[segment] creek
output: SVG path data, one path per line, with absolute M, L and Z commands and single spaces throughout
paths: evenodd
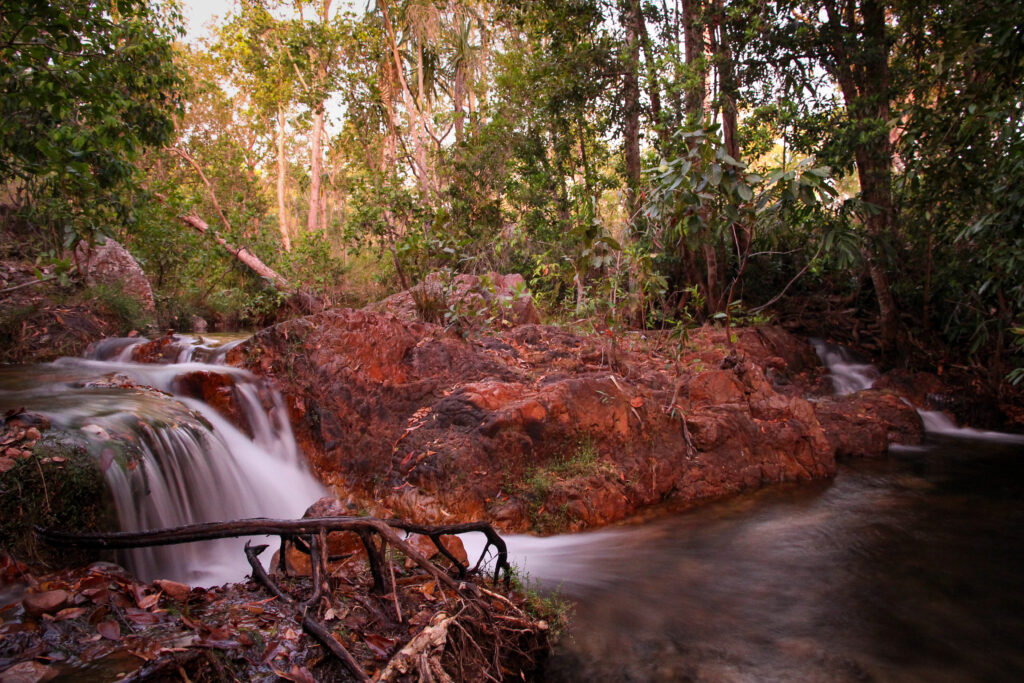
M 508 537 L 513 563 L 542 591 L 557 591 L 575 607 L 571 625 L 543 676 L 546 681 L 945 681 L 1024 680 L 1024 438 L 958 428 L 942 413 L 923 413 L 928 439 L 919 447 L 893 447 L 885 461 L 845 461 L 832 481 L 770 487 L 689 511 L 588 533 L 544 538 Z M 97 346 L 90 358 L 0 369 L 0 409 L 22 407 L 45 414 L 56 426 L 84 434 L 102 461 L 110 443 L 133 443 L 142 455 L 134 467 L 105 463 L 123 529 L 134 530 L 202 521 L 261 516 L 293 518 L 324 493 L 297 450 L 280 398 L 247 372 L 219 364 L 225 346 L 180 337 L 178 356 L 162 366 L 129 362 L 132 340 L 111 340 Z M 123 560 L 142 578 L 166 577 L 201 586 L 242 579 L 248 572 L 239 539 L 135 551 Z M 177 378 L 194 371 L 229 375 L 249 428 L 244 433 L 203 402 L 179 393 Z M 878 372 L 845 352 L 819 343 L 817 349 L 830 368 L 837 393 L 848 393 L 870 385 Z M 165 393 L 116 387 L 118 376 Z
M 926 413 L 927 441 L 917 447 L 892 447 L 887 459 L 845 461 L 833 481 L 776 486 L 650 522 L 564 537 L 509 539 L 513 559 L 542 589 L 556 590 L 574 606 L 572 623 L 545 674 L 546 681 L 1024 681 L 1024 439 L 1016 436 L 958 428 L 942 413 Z M 830 368 L 837 393 L 869 387 L 878 372 L 841 350 L 819 344 L 818 351 Z

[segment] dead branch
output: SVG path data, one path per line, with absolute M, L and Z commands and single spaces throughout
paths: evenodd
M 440 536 L 476 532 L 484 533 L 488 541 L 473 571 L 478 571 L 493 545 L 497 555 L 494 580 L 497 584 L 503 570 L 506 587 L 511 577 L 506 544 L 489 523 L 481 522 L 435 526 L 420 525 L 400 520 L 359 517 L 326 517 L 294 520 L 252 519 L 198 524 L 143 532 L 75 533 L 35 527 L 37 536 L 48 543 L 68 546 L 119 549 L 165 545 L 240 536 L 273 535 L 281 537 L 283 557 L 286 541 L 310 555 L 313 596 L 302 602 L 286 593 L 271 579 L 257 557 L 268 546 L 246 546 L 246 554 L 254 580 L 301 614 L 302 628 L 338 658 L 360 682 L 371 680 L 355 659 L 317 617 L 320 602 L 332 600 L 326 538 L 330 532 L 355 532 L 364 544 L 376 594 L 386 597 L 393 594 L 398 622 L 402 621 L 398 598 L 398 586 L 388 554 L 388 545 L 398 550 L 441 585 L 451 590 L 462 607 L 456 612 L 443 613 L 403 648 L 373 680 L 394 680 L 403 673 L 416 671 L 427 680 L 449 680 L 439 660 L 446 647 L 450 622 L 458 626 L 468 639 L 451 644 L 461 652 L 467 643 L 478 647 L 473 637 L 495 639 L 493 656 L 473 656 L 489 679 L 488 669 L 501 673 L 502 648 L 527 663 L 534 658 L 519 645 L 522 638 L 534 641 L 527 649 L 535 653 L 545 648 L 547 625 L 539 621 L 532 632 L 528 632 L 529 618 L 509 600 L 470 581 L 458 581 L 434 564 L 396 532 L 425 534 L 453 564 L 460 579 L 469 571 L 441 544 Z M 513 613 L 497 621 L 492 612 L 499 603 Z
M 302 610 L 302 617 L 301 622 L 304 629 L 324 645 L 328 650 L 342 661 L 359 681 L 365 681 L 369 680 L 366 674 L 348 651 L 331 633 L 324 624 L 313 617 L 307 605 L 299 605 L 294 599 L 279 588 L 269 577 L 259 561 L 258 556 L 268 546 L 264 545 L 254 547 L 247 541 L 245 548 L 245 553 L 253 572 L 253 578 L 284 602 Z
M 285 278 L 268 266 L 246 247 L 236 247 L 230 244 L 209 227 L 207 223 L 193 211 L 178 218 L 185 224 L 203 234 L 209 234 L 220 245 L 258 275 L 272 282 L 278 289 L 290 293 L 294 290 Z

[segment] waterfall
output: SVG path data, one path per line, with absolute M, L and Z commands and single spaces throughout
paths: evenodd
M 252 517 L 296 518 L 326 491 L 313 476 L 298 450 L 281 397 L 249 372 L 228 366 L 190 360 L 201 352 L 211 361 L 224 355 L 185 338 L 179 361 L 157 366 L 126 361 L 138 340 L 109 340 L 96 346 L 88 359 L 63 358 L 49 364 L 10 369 L 0 376 L 0 406 L 18 406 L 47 416 L 56 427 L 80 432 L 87 438 L 111 489 L 122 530 L 132 531 Z M 168 578 L 194 585 L 211 585 L 243 579 L 249 568 L 242 550 L 246 539 L 228 539 L 129 551 L 123 561 L 142 579 Z M 225 377 L 243 422 L 241 429 L 207 403 L 181 393 L 181 378 L 196 371 Z
M 866 362 L 849 349 L 815 338 L 809 340 L 823 364 L 829 371 L 835 393 L 840 396 L 871 388 L 880 375 L 878 369 Z M 989 440 L 1005 443 L 1024 443 L 1024 435 L 1017 435 L 958 426 L 952 418 L 943 411 L 918 409 L 926 433 L 932 435 L 950 436 L 959 438 Z
M 874 366 L 860 358 L 850 349 L 826 342 L 822 339 L 814 338 L 809 340 L 823 364 L 829 370 L 834 392 L 839 395 L 844 395 L 871 388 L 880 375 L 879 371 Z

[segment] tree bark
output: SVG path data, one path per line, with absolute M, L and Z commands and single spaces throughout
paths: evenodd
M 322 151 L 322 137 L 324 129 L 325 112 L 321 103 L 315 110 L 312 123 L 310 154 L 310 172 L 311 176 L 307 224 L 309 232 L 316 232 L 320 227 L 321 203 Z
M 637 24 L 637 16 L 640 11 L 640 0 L 627 0 L 627 6 L 621 10 L 621 20 L 624 26 L 626 39 L 623 78 L 623 105 L 624 111 L 623 140 L 627 182 L 626 197 L 627 220 L 630 225 L 639 213 L 640 205 L 639 197 L 641 182 L 640 135 L 640 95 L 638 74 L 639 70 L 640 44 L 639 28 Z
M 289 217 L 287 205 L 286 192 L 287 163 L 285 146 L 286 138 L 286 126 L 285 111 L 283 106 L 279 106 L 277 115 L 278 119 L 277 141 L 277 191 L 279 226 L 282 242 L 285 251 L 291 251 L 291 243 L 289 225 Z
M 690 84 L 685 90 L 684 97 L 685 113 L 691 124 L 700 126 L 705 116 L 704 106 L 706 95 L 707 68 L 703 61 L 705 51 L 704 28 L 701 16 L 703 0 L 681 0 L 685 47 L 685 62 L 690 72 L 688 76 Z
M 209 227 L 207 223 L 194 212 L 179 217 L 184 224 L 203 234 L 209 234 L 219 244 L 255 273 L 273 283 L 275 287 L 286 292 L 295 291 L 286 279 L 264 263 L 252 252 L 245 247 L 236 247 L 230 244 Z
M 834 64 L 833 68 L 851 119 L 861 124 L 864 131 L 872 131 L 870 138 L 857 145 L 855 155 L 862 200 L 869 205 L 863 218 L 867 238 L 864 255 L 875 292 L 879 312 L 880 342 L 883 350 L 892 349 L 898 333 L 898 310 L 889 283 L 884 245 L 891 237 L 894 209 L 892 199 L 892 169 L 893 149 L 888 130 L 879 130 L 878 122 L 890 121 L 889 88 L 890 84 L 888 39 L 886 35 L 885 6 L 876 0 L 860 0 L 861 25 L 857 26 L 855 0 L 848 0 L 842 13 L 833 0 L 824 4 L 832 39 L 828 45 Z M 852 55 L 843 36 L 859 28 L 862 40 L 857 46 L 859 55 Z

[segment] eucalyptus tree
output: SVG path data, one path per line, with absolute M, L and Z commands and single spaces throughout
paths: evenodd
M 290 252 L 293 233 L 289 219 L 291 213 L 288 200 L 288 157 L 287 153 L 288 113 L 296 97 L 292 64 L 285 51 L 285 42 L 281 36 L 282 28 L 263 4 L 249 0 L 242 0 L 236 13 L 218 31 L 219 39 L 213 50 L 226 62 L 228 75 L 227 79 L 248 94 L 264 116 L 276 118 L 276 189 L 279 232 L 284 249 Z

